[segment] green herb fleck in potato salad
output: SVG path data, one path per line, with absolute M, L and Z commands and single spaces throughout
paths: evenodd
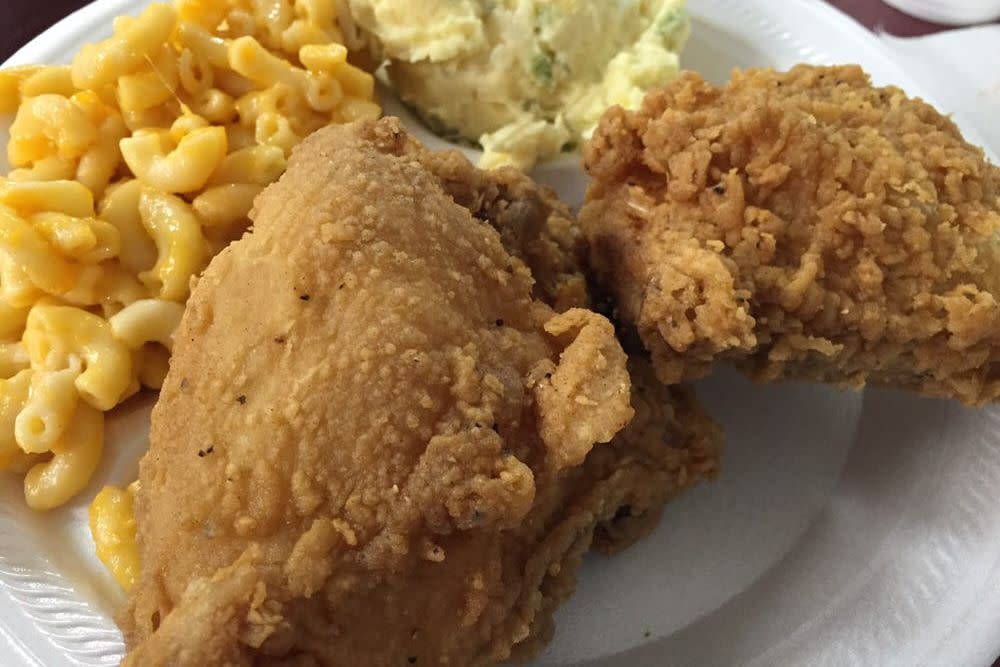
M 356 26 L 370 37 L 389 64 L 388 73 L 403 99 L 417 109 L 434 129 L 443 134 L 480 142 L 485 152 L 481 165 L 489 168 L 511 163 L 524 169 L 574 147 L 588 136 L 607 107 L 617 104 L 633 109 L 640 105 L 646 91 L 674 79 L 679 69 L 678 55 L 689 34 L 690 24 L 683 0 L 348 0 Z

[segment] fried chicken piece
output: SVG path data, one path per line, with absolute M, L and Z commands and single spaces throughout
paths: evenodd
M 715 479 L 719 471 L 722 452 L 722 430 L 697 404 L 693 389 L 686 385 L 665 386 L 657 380 L 649 362 L 633 355 L 627 364 L 632 378 L 632 406 L 636 414 L 628 426 L 608 444 L 593 449 L 582 466 L 581 477 L 572 483 L 575 489 L 568 511 L 586 515 L 591 507 L 615 508 L 613 512 L 602 511 L 593 527 L 591 549 L 610 555 L 618 553 L 645 536 L 657 526 L 666 503 L 699 482 Z M 543 596 L 531 636 L 515 646 L 509 659 L 513 662 L 524 662 L 542 650 L 555 630 L 552 617 L 554 610 L 575 591 L 575 574 L 587 547 L 581 545 L 558 566 L 558 573 L 550 572 L 542 589 Z
M 801 378 L 859 387 L 869 382 L 980 404 L 1000 397 L 1000 316 L 996 233 L 1000 225 L 1000 169 L 987 162 L 982 151 L 965 142 L 953 122 L 895 88 L 874 88 L 860 68 L 802 66 L 783 74 L 761 69 L 735 73 L 730 84 L 718 89 L 691 73 L 647 98 L 640 112 L 609 110 L 585 150 L 586 165 L 594 180 L 580 218 L 596 275 L 653 356 L 659 377 L 667 384 L 703 376 L 717 359 L 731 359 L 759 379 Z
M 476 218 L 487 222 L 496 228 L 506 249 L 528 265 L 535 282 L 534 295 L 560 312 L 575 307 L 588 307 L 589 299 L 584 267 L 586 260 L 586 247 L 569 207 L 559 199 L 551 189 L 539 185 L 517 168 L 510 167 L 488 170 L 478 169 L 458 150 L 432 152 L 408 135 L 400 152 L 415 159 L 435 177 L 443 191 Z
M 650 363 L 638 356 L 630 356 L 628 364 L 632 385 L 632 407 L 635 412 L 634 420 L 607 446 L 593 450 L 585 466 L 588 474 L 603 477 L 622 474 L 622 459 L 633 460 L 631 473 L 635 478 L 634 483 L 619 482 L 619 487 L 629 492 L 618 501 L 619 507 L 612 520 L 599 523 L 594 536 L 594 548 L 606 553 L 616 553 L 629 546 L 657 526 L 665 503 L 698 482 L 715 478 L 719 472 L 722 453 L 722 430 L 705 412 L 696 399 L 694 389 L 688 385 L 665 385 L 659 382 Z
M 538 649 L 551 631 L 551 611 L 573 591 L 575 572 L 600 523 L 600 545 L 618 545 L 638 535 L 670 494 L 715 470 L 718 436 L 715 426 L 693 414 L 689 424 L 674 423 L 689 412 L 683 400 L 655 426 L 637 398 L 643 420 L 606 445 L 633 417 L 625 356 L 607 319 L 582 308 L 559 313 L 533 296 L 532 272 L 501 241 L 502 235 L 453 199 L 395 119 L 320 130 L 295 151 L 286 174 L 255 202 L 253 231 L 218 255 L 195 286 L 176 340 L 171 367 L 153 416 L 150 449 L 141 464 L 136 507 L 142 569 L 122 622 L 129 650 L 125 665 L 485 665 Z

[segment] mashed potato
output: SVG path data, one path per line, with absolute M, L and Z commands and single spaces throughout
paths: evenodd
M 493 167 L 509 163 L 526 169 L 571 147 L 589 135 L 603 111 L 613 104 L 636 109 L 648 89 L 668 83 L 678 72 L 678 56 L 691 28 L 682 0 L 349 0 L 353 20 L 389 61 L 389 75 L 402 96 L 440 135 L 480 142 L 485 151 L 482 166 Z

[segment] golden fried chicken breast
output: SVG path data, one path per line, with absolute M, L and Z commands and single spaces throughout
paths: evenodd
M 979 404 L 1000 397 L 1000 312 L 996 232 L 1000 227 L 1000 169 L 988 163 L 981 150 L 965 142 L 954 124 L 927 104 L 893 88 L 874 88 L 860 68 L 799 66 L 784 74 L 765 69 L 736 72 L 729 84 L 718 89 L 691 73 L 647 98 L 641 111 L 609 110 L 585 150 L 586 167 L 594 179 L 580 219 L 597 279 L 614 299 L 623 320 L 633 325 L 653 357 L 659 377 L 667 383 L 699 377 L 718 359 L 734 360 L 760 379 L 803 378 L 854 386 L 871 382 Z
M 320 130 L 297 149 L 283 178 L 257 198 L 253 231 L 218 255 L 197 283 L 176 339 L 171 368 L 153 415 L 150 449 L 141 464 L 136 508 L 142 573 L 121 621 L 129 649 L 126 665 L 482 665 L 532 653 L 549 634 L 553 609 L 573 591 L 576 568 L 601 524 L 600 545 L 611 548 L 638 535 L 669 495 L 716 470 L 719 431 L 684 400 L 656 414 L 636 399 L 643 420 L 607 445 L 633 418 L 626 358 L 606 318 L 579 307 L 558 312 L 535 296 L 531 271 L 493 226 L 474 216 L 479 209 L 451 193 L 395 119 Z M 521 199 L 496 197 L 509 210 Z

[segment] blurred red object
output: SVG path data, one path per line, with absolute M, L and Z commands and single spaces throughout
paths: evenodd
M 832 4 L 870 29 L 877 31 L 883 31 L 893 35 L 905 37 L 924 35 L 946 29 L 949 27 L 925 21 L 906 14 L 878 0 L 827 0 Z

